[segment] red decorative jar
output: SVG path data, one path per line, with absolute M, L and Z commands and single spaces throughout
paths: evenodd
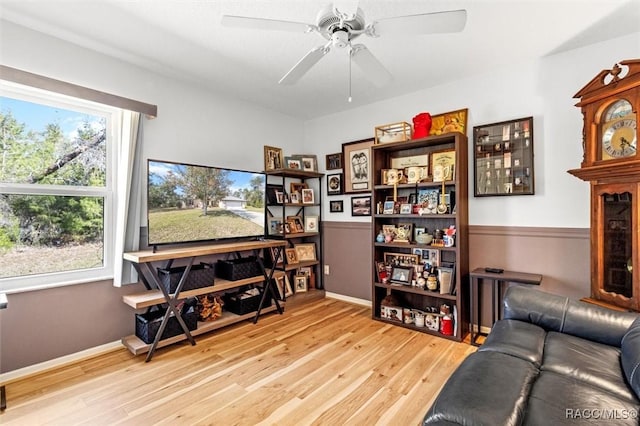
M 430 131 L 432 124 L 432 119 L 430 114 L 426 112 L 417 115 L 413 118 L 414 130 L 413 134 L 412 139 L 416 139 L 423 138 L 429 136 Z

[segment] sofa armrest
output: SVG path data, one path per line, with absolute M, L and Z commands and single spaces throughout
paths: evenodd
M 504 300 L 504 318 L 529 322 L 539 326 L 548 331 L 555 331 L 572 335 L 605 344 L 620 347 L 622 338 L 638 315 L 633 313 L 616 311 L 584 302 L 574 301 L 566 297 L 518 286 L 512 286 L 507 289 Z

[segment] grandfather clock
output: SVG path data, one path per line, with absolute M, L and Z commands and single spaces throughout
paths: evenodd
M 640 264 L 638 252 L 639 235 L 640 157 L 637 150 L 638 130 L 637 123 L 640 104 L 640 59 L 622 61 L 610 70 L 603 70 L 573 97 L 581 100 L 575 105 L 581 108 L 584 122 L 583 133 L 583 160 L 580 168 L 567 171 L 582 180 L 590 182 L 591 196 L 591 299 L 629 310 L 640 311 Z

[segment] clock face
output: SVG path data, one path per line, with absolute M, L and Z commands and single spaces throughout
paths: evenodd
M 602 131 L 601 135 L 602 149 L 602 159 L 610 159 L 631 157 L 636 155 L 636 151 L 637 139 L 636 135 L 637 131 L 637 122 L 630 103 L 623 99 L 615 102 L 606 110 L 604 117 L 604 122 L 601 127 Z

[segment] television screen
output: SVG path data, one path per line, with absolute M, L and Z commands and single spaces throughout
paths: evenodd
M 264 173 L 179 163 L 148 159 L 147 209 L 148 219 L 148 246 L 228 239 L 245 239 L 264 236 L 265 180 Z

